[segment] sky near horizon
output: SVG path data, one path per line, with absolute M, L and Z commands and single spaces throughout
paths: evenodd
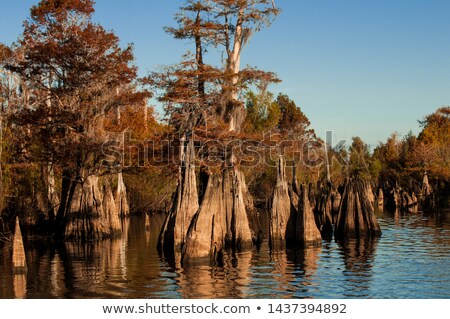
M 277 73 L 282 82 L 269 88 L 276 94 L 280 92 L 288 94 L 311 120 L 311 125 L 322 138 L 327 131 L 333 131 L 335 144 L 342 139 L 350 140 L 354 136 L 359 136 L 367 143 L 373 146 L 386 139 L 393 131 L 405 136 L 411 129 L 416 135 L 420 130 L 418 120 L 435 111 L 439 106 L 450 106 L 450 0 L 275 0 L 282 11 L 272 26 L 254 35 L 243 53 L 242 63 Z M 117 34 L 123 43 L 134 43 L 136 60 L 142 76 L 160 66 L 178 62 L 182 54 L 192 48 L 191 44 L 173 39 L 163 31 L 163 26 L 174 25 L 173 17 L 183 0 L 126 0 L 96 0 L 94 20 Z M 22 33 L 22 22 L 29 16 L 29 8 L 39 0 L 0 0 L 0 42 L 10 45 Z

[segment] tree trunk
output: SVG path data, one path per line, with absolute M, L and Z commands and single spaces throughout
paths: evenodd
M 281 156 L 278 161 L 277 172 L 277 183 L 274 191 L 271 205 L 269 211 L 269 236 L 272 249 L 281 248 L 287 243 L 291 243 L 295 238 L 295 222 L 291 207 L 291 200 L 289 196 L 288 187 L 285 170 L 285 161 Z
M 211 259 L 215 262 L 220 261 L 224 246 L 227 232 L 227 218 L 226 209 L 224 201 L 223 174 L 212 174 L 209 178 L 207 187 L 200 207 L 193 219 L 187 235 L 185 245 L 183 248 L 183 264 L 193 263 L 207 259 Z
M 371 190 L 367 182 L 359 179 L 353 180 L 354 179 L 346 182 L 345 188 L 335 229 L 335 238 L 352 238 L 379 237 L 381 234 L 381 230 L 374 213 L 374 208 L 371 202 Z
M 3 223 L 2 216 L 4 204 L 4 200 L 3 179 L 3 109 L 0 109 L 0 226 L 4 226 L 1 224 Z M 0 227 L 0 233 L 3 229 L 3 227 Z
M 51 163 L 50 163 L 47 168 L 46 172 L 47 178 L 47 198 L 49 209 L 49 219 L 53 221 L 55 217 L 57 212 L 57 208 L 60 203 L 59 198 L 56 192 L 55 187 L 55 176 L 53 167 Z
M 20 218 L 16 217 L 15 230 L 13 241 L 13 256 L 12 260 L 14 272 L 19 274 L 22 273 L 26 272 L 27 269 L 25 252 L 23 242 L 23 240 L 20 227 L 19 219 Z
M 115 199 L 117 210 L 118 208 L 118 215 L 123 218 L 123 217 L 127 217 L 130 215 L 130 211 L 127 199 L 127 194 L 126 187 L 123 180 L 123 173 L 119 171 L 118 176 L 118 183 L 116 195 Z
M 210 175 L 208 180 L 206 190 L 202 202 L 198 211 L 194 217 L 188 232 L 182 258 L 183 264 L 188 264 L 200 262 L 208 259 L 216 263 L 222 263 L 223 249 L 228 246 L 234 249 L 241 250 L 245 250 L 253 247 L 253 240 L 256 235 L 251 229 L 249 223 L 249 218 L 256 219 L 250 214 L 255 211 L 251 206 L 253 202 L 249 195 L 244 179 L 243 173 L 236 168 L 232 169 L 227 169 L 220 173 L 215 173 Z
M 297 218 L 296 223 L 296 239 L 297 243 L 306 246 L 316 246 L 314 245 L 320 246 L 322 243 L 322 238 L 319 230 L 316 223 L 314 215 L 313 210 L 309 202 L 307 187 L 303 187 L 299 200 L 299 205 Z
M 322 235 L 327 235 L 331 236 L 333 232 L 332 209 L 333 209 L 332 196 L 332 186 L 328 183 L 327 187 L 323 189 L 317 207 L 317 213 L 319 224 L 319 228 Z
M 195 154 L 194 143 L 192 139 L 186 142 L 183 137 L 180 155 L 182 163 L 179 168 L 178 183 L 177 189 L 175 195 L 175 199 L 170 212 L 167 217 L 159 237 L 158 246 L 159 250 L 167 255 L 180 254 L 186 238 L 187 233 L 193 217 L 199 207 L 196 181 L 195 162 Z
M 232 195 L 233 193 L 233 205 L 231 225 L 232 241 L 233 247 L 239 250 L 244 250 L 252 248 L 254 235 L 251 230 L 249 224 L 249 220 L 247 214 L 253 203 L 247 189 L 244 175 L 241 171 L 235 170 L 233 176 Z M 251 199 L 251 203 L 247 202 Z
M 96 240 L 114 236 L 121 233 L 120 221 L 118 221 L 118 211 L 109 185 L 106 179 L 103 181 L 106 185 L 102 193 L 99 186 L 99 177 L 95 175 L 89 175 L 83 183 L 77 183 L 74 188 L 73 195 L 69 203 L 65 218 L 66 218 L 65 232 L 64 233 L 66 239 L 83 240 L 81 241 Z
M 297 195 L 300 194 L 300 187 L 298 183 L 297 176 L 297 168 L 294 164 L 293 168 L 292 177 L 292 188 L 293 190 Z M 295 207 L 297 208 L 298 206 L 296 205 Z
M 335 189 L 333 190 L 332 191 L 332 218 L 333 224 L 336 224 L 338 214 L 341 203 L 341 195 L 339 191 Z
M 428 196 L 431 194 L 431 186 L 430 186 L 427 173 L 425 173 L 424 176 L 422 184 L 422 192 L 423 196 L 427 197 Z
M 383 211 L 384 209 L 384 197 L 383 190 L 380 188 L 378 192 L 377 201 L 377 206 L 378 210 Z

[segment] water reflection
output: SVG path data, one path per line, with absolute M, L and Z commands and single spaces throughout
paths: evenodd
M 295 281 L 295 286 L 297 289 L 295 297 L 308 298 L 313 298 L 315 290 L 317 289 L 317 284 L 315 280 L 315 276 L 317 272 L 318 266 L 318 262 L 321 256 L 322 247 L 303 247 L 296 250 L 288 251 L 287 255 L 288 259 L 294 264 L 296 269 L 297 277 Z
M 16 299 L 23 299 L 26 297 L 27 289 L 27 279 L 25 274 L 17 274 L 15 275 L 14 276 L 13 282 L 14 290 L 14 295 Z
M 374 258 L 377 246 L 378 239 L 366 240 L 357 240 L 342 241 L 338 242 L 344 262 L 345 268 L 343 272 L 347 289 L 348 290 L 344 294 L 345 297 L 370 297 L 369 291 L 371 286 L 371 282 L 373 274 L 372 270 L 374 262 Z
M 373 241 L 357 240 L 341 242 L 324 242 L 322 247 L 281 250 L 270 250 L 267 241 L 252 251 L 240 253 L 227 252 L 223 266 L 195 265 L 183 269 L 179 264 L 160 259 L 156 249 L 159 232 L 165 217 L 161 215 L 151 216 L 150 227 L 144 218 L 132 218 L 123 222 L 123 235 L 121 239 L 83 244 L 70 242 L 60 245 L 45 243 L 28 244 L 27 251 L 28 271 L 26 275 L 14 276 L 11 266 L 11 249 L 7 244 L 0 248 L 0 298 L 348 298 L 450 298 L 450 275 L 447 271 L 450 265 L 450 220 L 448 215 L 442 214 L 436 216 L 404 215 L 386 214 L 379 217 L 383 232 L 382 238 Z

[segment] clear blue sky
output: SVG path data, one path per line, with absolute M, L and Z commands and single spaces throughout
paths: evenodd
M 372 145 L 384 140 L 395 130 L 404 136 L 411 128 L 416 135 L 420 130 L 417 120 L 445 105 L 450 105 L 450 0 L 275 0 L 282 12 L 272 27 L 256 34 L 244 52 L 243 63 L 276 72 L 284 82 L 271 88 L 274 93 L 283 92 L 295 100 L 312 122 L 312 126 L 322 138 L 327 130 L 333 130 L 337 139 L 359 136 Z M 113 29 L 124 43 L 134 42 L 137 63 L 143 75 L 161 65 L 175 63 L 190 46 L 165 34 L 161 28 L 166 25 L 173 25 L 173 15 L 182 1 L 130 0 L 97 0 L 95 20 L 108 29 Z M 11 44 L 21 32 L 22 21 L 28 16 L 30 6 L 39 0 L 25 0 L 13 1 L 1 0 L 0 5 L 0 42 Z

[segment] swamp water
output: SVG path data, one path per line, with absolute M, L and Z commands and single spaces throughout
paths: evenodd
M 202 266 L 191 266 L 185 269 L 176 269 L 166 261 L 161 260 L 156 249 L 157 241 L 165 216 L 159 215 L 152 216 L 150 230 L 145 230 L 145 218 L 133 217 L 123 222 L 124 233 L 121 239 L 86 244 L 68 243 L 59 246 L 43 243 L 25 242 L 28 270 L 27 275 L 14 275 L 11 265 L 11 249 L 8 245 L 0 249 L 0 298 L 450 298 L 450 211 L 432 216 L 413 215 L 398 217 L 385 213 L 378 217 L 383 233 L 381 238 L 370 241 L 352 241 L 345 243 L 324 240 L 321 248 L 271 251 L 266 240 L 260 247 L 248 252 L 226 255 L 224 265 L 220 267 Z

